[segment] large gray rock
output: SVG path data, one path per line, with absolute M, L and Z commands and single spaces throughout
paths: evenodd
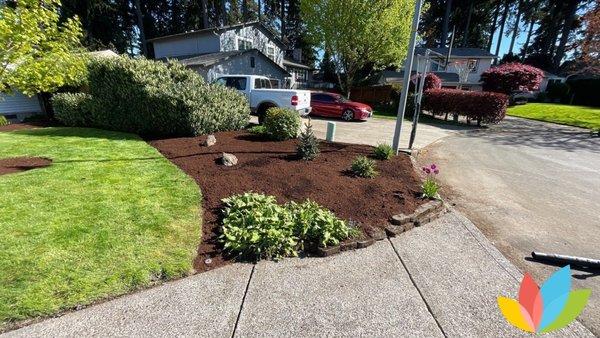
M 209 147 L 215 145 L 216 143 L 216 138 L 215 136 L 211 134 L 212 135 L 208 135 L 206 140 L 204 141 L 202 145 L 205 146 Z
M 235 155 L 227 153 L 223 153 L 221 158 L 222 162 L 222 164 L 228 167 L 235 166 L 233 165 L 237 165 L 238 161 L 237 157 Z

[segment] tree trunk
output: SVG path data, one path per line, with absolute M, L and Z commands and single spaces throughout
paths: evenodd
M 242 0 L 242 22 L 244 23 L 248 21 L 248 7 L 247 0 Z
M 493 38 L 496 30 L 496 26 L 498 19 L 500 11 L 501 3 L 501 1 L 498 1 L 494 12 L 494 17 L 493 22 L 491 28 L 490 35 L 487 46 L 487 50 L 491 51 L 491 47 L 493 42 Z
M 262 1 L 260 0 L 258 0 L 258 21 L 261 21 L 262 11 Z
M 284 39 L 286 35 L 285 15 L 285 0 L 280 0 L 280 6 L 281 4 L 280 11 L 281 30 L 281 38 Z
M 510 6 L 509 1 L 505 1 L 505 7 L 502 16 L 501 21 L 499 34 L 496 48 L 495 55 L 498 56 L 501 44 L 503 37 L 504 29 L 506 21 L 508 15 L 508 11 Z
M 476 1 L 472 0 L 470 2 L 470 3 L 467 20 L 463 37 L 462 46 L 462 47 L 466 47 L 468 41 L 470 26 L 471 21 L 473 12 L 474 2 Z
M 221 22 L 222 26 L 226 26 L 228 22 L 227 17 L 227 13 L 226 4 L 227 0 L 221 0 Z
M 450 17 L 452 4 L 452 0 L 446 0 L 446 5 L 445 12 L 442 25 L 442 30 L 440 39 L 440 43 L 439 47 L 443 48 L 446 46 L 449 24 Z
M 524 60 L 527 54 L 527 50 L 529 46 L 530 40 L 533 32 L 533 28 L 535 23 L 535 19 L 533 17 L 530 22 L 528 32 L 525 43 L 524 44 L 522 48 L 522 50 L 521 59 Z
M 580 0 L 570 0 L 567 9 L 566 13 L 565 22 L 563 26 L 561 34 L 561 38 L 553 60 L 554 68 L 556 69 L 558 68 L 563 57 L 564 57 L 566 44 L 568 41 L 569 36 L 572 30 L 575 19 L 576 12 L 579 4 Z
M 141 53 L 145 56 L 149 55 L 148 54 L 147 43 L 146 41 L 144 25 L 143 20 L 143 13 L 142 15 L 140 0 L 134 0 L 134 4 L 137 21 L 138 28 L 139 30 L 139 37 L 141 44 Z
M 208 15 L 207 0 L 201 0 L 202 19 L 202 28 L 208 28 L 209 25 L 208 20 Z
M 520 20 L 522 12 L 522 9 L 523 5 L 522 0 L 519 0 L 518 5 L 517 14 L 515 20 L 515 27 L 514 27 L 510 45 L 509 50 L 509 51 L 512 55 L 516 39 L 519 32 L 520 24 Z

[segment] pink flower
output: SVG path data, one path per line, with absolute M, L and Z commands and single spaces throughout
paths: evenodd
M 434 172 L 435 174 L 439 174 L 439 170 L 437 169 L 435 169 Z
M 431 164 L 430 169 L 432 170 L 436 170 L 437 168 L 437 166 L 435 164 Z
M 430 168 L 426 167 L 424 167 L 423 170 L 425 173 L 430 174 L 431 172 Z

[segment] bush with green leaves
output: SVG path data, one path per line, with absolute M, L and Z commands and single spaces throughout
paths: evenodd
M 307 161 L 312 160 L 318 156 L 320 152 L 319 147 L 318 141 L 314 135 L 311 122 L 310 121 L 305 125 L 305 129 L 301 133 L 299 139 L 299 143 L 297 147 L 297 153 L 300 158 Z
M 294 235 L 292 219 L 284 206 L 278 205 L 275 197 L 254 193 L 245 193 L 227 198 L 222 200 L 225 205 L 221 241 L 223 241 L 225 250 L 242 258 L 250 259 L 271 258 L 275 259 L 287 256 L 296 256 L 297 239 Z
M 200 75 L 177 62 L 166 63 L 138 58 L 118 57 L 92 59 L 88 65 L 88 76 L 85 87 L 90 95 L 89 108 L 90 118 L 86 126 L 112 130 L 124 131 L 146 135 L 167 136 L 186 136 L 213 133 L 219 131 L 242 129 L 248 123 L 250 110 L 247 100 L 244 96 L 235 90 L 222 86 L 206 84 Z
M 52 98 L 52 103 L 54 110 L 54 116 L 66 126 L 81 127 L 89 126 L 91 122 L 91 109 L 90 111 L 91 96 L 84 93 L 57 93 Z
M 357 230 L 349 227 L 345 221 L 340 219 L 331 211 L 310 200 L 307 200 L 303 203 L 299 204 L 295 202 L 289 202 L 286 206 L 290 213 L 294 224 L 294 233 L 298 238 L 298 242 L 303 246 L 306 244 L 313 244 L 323 247 L 331 245 L 337 245 L 343 240 L 356 235 Z
M 275 197 L 251 192 L 223 199 L 224 204 L 223 233 L 220 238 L 226 251 L 241 258 L 252 259 L 268 258 L 277 259 L 282 257 L 297 256 L 298 252 L 306 247 L 337 245 L 343 240 L 356 235 L 359 231 L 348 226 L 346 222 L 336 217 L 334 213 L 312 201 L 308 200 L 300 204 L 291 202 L 283 206 L 277 204 Z
M 256 125 L 251 127 L 247 130 L 252 134 L 259 135 L 266 135 L 266 129 L 264 125 Z
M 376 165 L 374 161 L 369 159 L 364 156 L 359 156 L 352 162 L 351 169 L 353 174 L 359 177 L 368 178 L 373 178 L 379 174 L 376 170 Z
M 264 123 L 266 131 L 270 138 L 277 141 L 282 141 L 295 138 L 297 137 L 301 122 L 298 112 L 291 109 L 283 108 L 271 108 L 267 110 Z
M 6 118 L 5 116 L 1 115 L 0 116 L 0 126 L 5 126 L 10 124 L 10 123 Z
M 386 144 L 379 144 L 374 148 L 373 155 L 376 158 L 380 160 L 388 160 L 394 156 L 394 151 L 393 149 L 390 145 Z

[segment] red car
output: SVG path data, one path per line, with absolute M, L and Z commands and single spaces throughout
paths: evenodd
M 366 120 L 372 116 L 373 111 L 371 107 L 365 104 L 351 101 L 338 94 L 321 92 L 311 92 L 311 102 L 312 110 L 311 115 L 329 117 L 337 117 L 346 121 L 359 120 Z

